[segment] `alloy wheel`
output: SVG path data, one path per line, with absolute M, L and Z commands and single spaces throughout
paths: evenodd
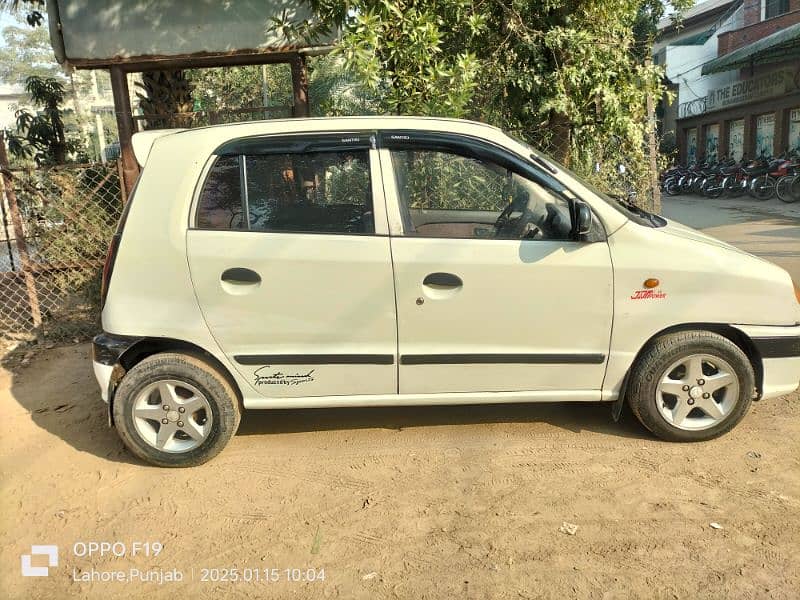
M 739 382 L 734 370 L 730 364 L 721 358 L 706 354 L 692 354 L 676 361 L 666 369 L 660 378 L 656 393 L 656 405 L 663 418 L 671 425 L 682 430 L 697 431 L 711 428 L 723 421 L 731 412 L 737 404 L 739 396 Z
M 192 385 L 182 381 L 169 379 L 157 381 L 146 386 L 137 396 L 133 404 L 132 415 L 136 431 L 144 441 L 154 448 L 163 452 L 178 453 L 190 451 L 202 444 L 208 437 L 212 429 L 213 421 L 211 406 L 205 395 Z

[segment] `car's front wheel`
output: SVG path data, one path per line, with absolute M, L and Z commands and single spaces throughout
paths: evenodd
M 121 438 L 128 449 L 138 457 L 154 465 L 165 467 L 182 467 L 199 465 L 209 460 L 221 451 L 237 430 L 240 420 L 240 411 L 238 399 L 232 387 L 218 371 L 205 362 L 193 356 L 179 353 L 163 353 L 148 357 L 128 371 L 116 391 L 113 406 L 114 422 Z
M 749 359 L 737 345 L 721 335 L 706 331 L 684 331 L 661 336 L 649 344 L 632 368 L 627 397 L 630 407 L 641 423 L 657 436 L 670 441 L 700 441 L 715 438 L 729 431 L 744 417 L 752 401 L 754 389 L 754 373 Z

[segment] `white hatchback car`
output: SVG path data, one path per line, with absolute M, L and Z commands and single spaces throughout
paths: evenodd
M 103 333 L 94 340 L 94 369 L 112 420 L 130 451 L 147 461 L 164 467 L 201 464 L 220 451 L 236 431 L 242 409 L 573 401 L 609 401 L 618 410 L 625 398 L 645 427 L 662 438 L 679 441 L 707 440 L 730 430 L 744 415 L 753 399 L 774 397 L 794 391 L 800 379 L 800 295 L 785 270 L 706 235 L 609 198 L 498 129 L 479 123 L 433 118 L 365 117 L 281 120 L 137 134 L 133 147 L 143 170 L 112 243 L 104 273 Z

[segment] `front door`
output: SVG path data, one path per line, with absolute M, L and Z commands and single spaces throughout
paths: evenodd
M 483 148 L 473 140 L 462 143 L 443 133 L 442 139 L 421 138 L 404 131 L 403 135 L 384 134 L 381 155 L 392 233 L 391 243 L 397 299 L 400 392 L 407 394 L 479 392 L 561 391 L 552 399 L 599 399 L 610 339 L 612 312 L 612 270 L 608 245 L 601 230 L 592 234 L 594 241 L 578 240 L 572 233 L 570 196 L 557 181 L 514 157 L 504 157 L 500 150 Z
M 397 393 L 396 328 L 393 280 L 382 187 L 371 182 L 381 180 L 368 134 L 357 134 L 251 139 L 224 147 L 211 166 L 199 196 L 194 225 L 187 234 L 189 265 L 198 300 L 210 331 L 233 364 L 258 392 L 267 397 L 286 397 Z

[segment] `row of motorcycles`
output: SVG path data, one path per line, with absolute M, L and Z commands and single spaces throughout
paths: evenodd
M 766 201 L 776 195 L 783 202 L 791 203 L 800 200 L 800 154 L 795 149 L 776 158 L 763 156 L 754 160 L 745 158 L 739 161 L 724 157 L 717 162 L 695 163 L 687 167 L 673 166 L 661 174 L 661 190 L 671 196 L 693 193 L 712 198 L 718 198 L 724 194 L 733 197 L 741 196 L 746 193 L 757 200 Z

